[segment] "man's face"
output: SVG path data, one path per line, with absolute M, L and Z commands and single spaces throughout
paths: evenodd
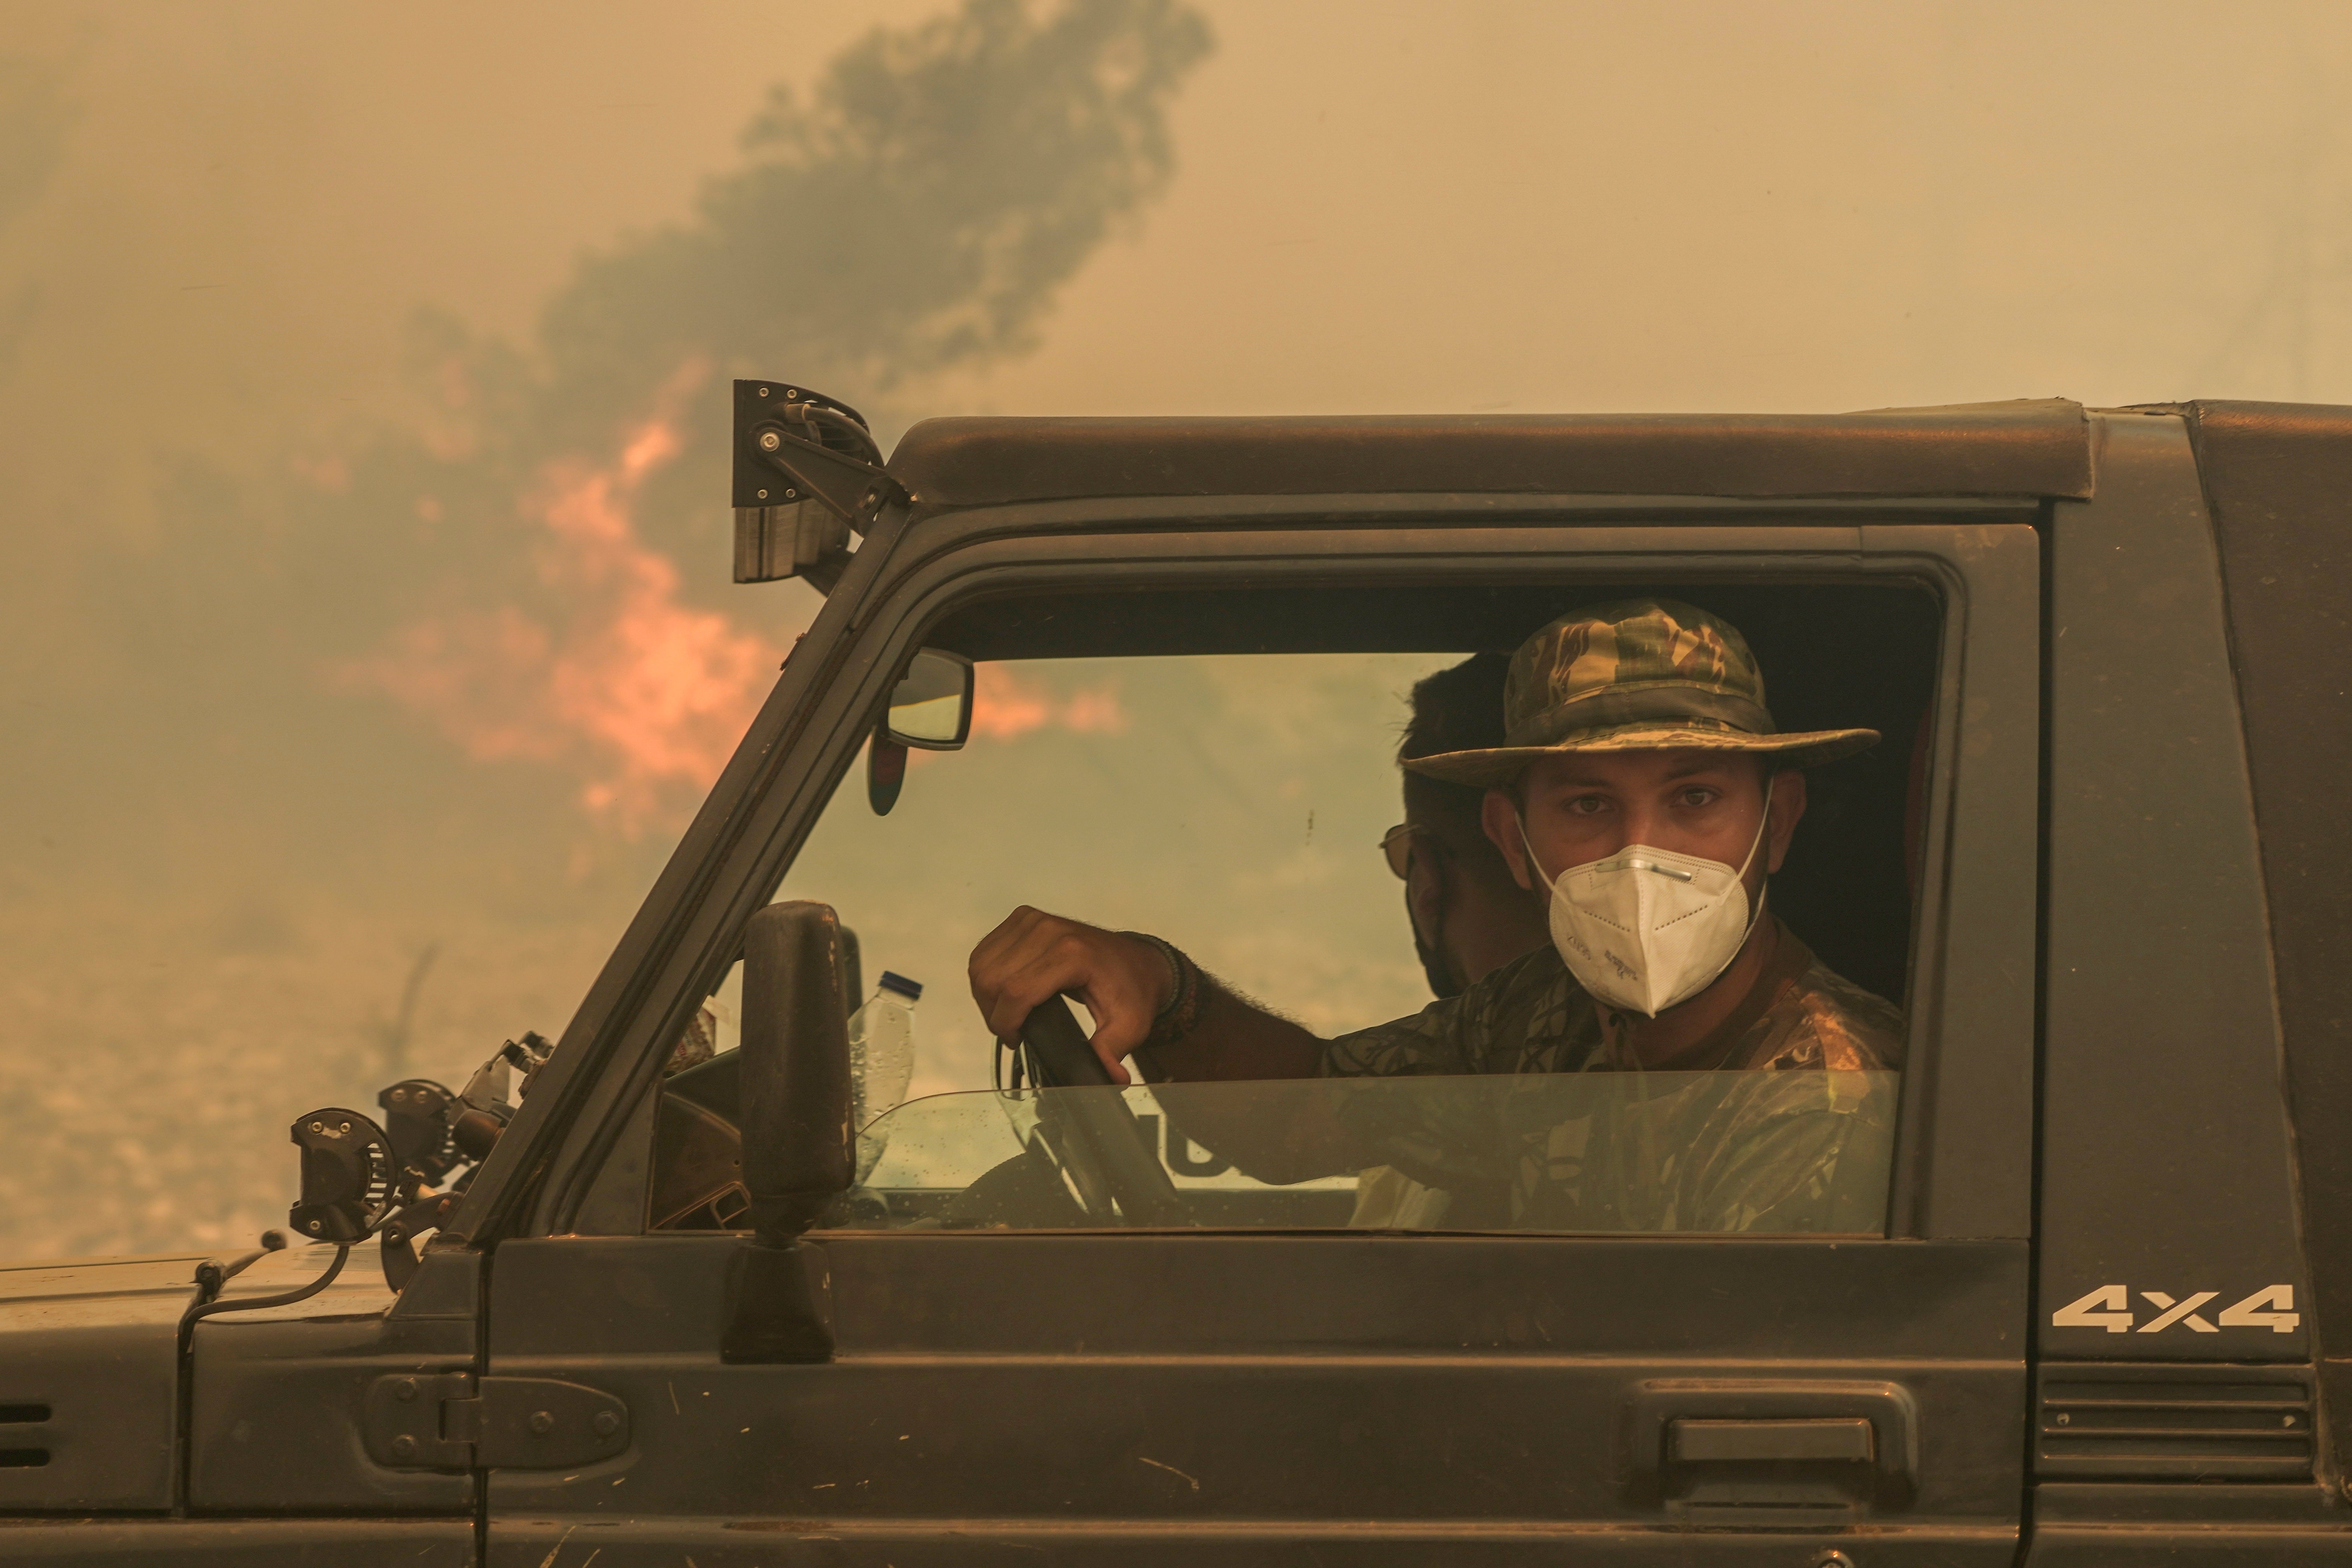
M 1767 763 L 1755 754 L 1685 749 L 1555 755 L 1538 760 L 1523 777 L 1520 806 L 1504 791 L 1489 792 L 1482 821 L 1522 887 L 1537 887 L 1570 868 L 1612 857 L 1636 844 L 1738 866 L 1748 858 L 1766 814 Z M 1805 802 L 1804 775 L 1793 771 L 1780 773 L 1770 792 L 1770 823 L 1747 874 L 1749 897 L 1755 898 L 1767 873 L 1780 869 Z M 1515 815 L 1523 815 L 1526 837 L 1541 867 L 1542 879 L 1531 878 Z

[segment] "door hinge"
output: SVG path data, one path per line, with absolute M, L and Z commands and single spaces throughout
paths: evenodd
M 362 1438 L 372 1460 L 386 1468 L 405 1469 L 549 1468 L 587 1465 L 614 1457 L 627 1448 L 630 1437 L 627 1406 L 619 1397 L 600 1390 L 560 1380 L 496 1376 L 480 1377 L 461 1373 L 399 1373 L 378 1377 L 368 1388 L 362 1406 Z

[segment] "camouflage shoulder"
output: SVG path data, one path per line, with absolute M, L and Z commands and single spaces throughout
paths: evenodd
M 1761 1067 L 1853 1072 L 1889 1070 L 1901 1066 L 1908 1027 L 1901 1012 L 1884 999 L 1845 979 L 1817 960 L 1771 1012 L 1783 1016 L 1781 1026 L 1770 1030 L 1774 1048 Z

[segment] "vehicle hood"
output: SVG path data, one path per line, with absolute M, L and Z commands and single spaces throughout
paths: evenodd
M 215 1252 L 192 1252 L 127 1257 L 44 1260 L 0 1264 L 0 1331 L 24 1325 L 30 1315 L 46 1318 L 70 1309 L 65 1304 L 102 1300 L 145 1302 L 174 1321 L 194 1295 L 195 1266 Z
M 179 1384 L 179 1322 L 196 1298 L 195 1268 L 205 1258 L 233 1258 L 235 1249 L 126 1258 L 46 1260 L 0 1266 L 0 1448 L 13 1457 L 0 1470 L 0 1512 L 164 1510 L 171 1506 Z M 317 1276 L 332 1255 L 327 1247 L 302 1247 L 266 1255 L 228 1282 L 223 1296 L 263 1296 L 287 1291 Z M 335 1289 L 284 1312 L 378 1310 L 390 1302 L 372 1247 L 357 1249 Z

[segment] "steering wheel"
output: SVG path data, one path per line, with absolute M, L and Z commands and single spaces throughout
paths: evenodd
M 1182 1227 L 1193 1223 L 1189 1210 L 1102 1061 L 1089 1045 L 1065 999 L 1057 995 L 1038 1005 L 1024 1020 L 1022 1034 L 1041 1088 L 1066 1089 L 1097 1088 L 1109 1091 L 1042 1096 L 1039 1101 L 1040 1126 L 1054 1154 L 1064 1164 L 1093 1218 L 1108 1220 L 1113 1203 L 1130 1226 Z

